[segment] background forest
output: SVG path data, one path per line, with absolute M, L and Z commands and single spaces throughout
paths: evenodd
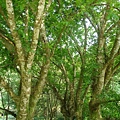
M 74 120 L 120 120 L 120 0 L 0 0 L 0 119 L 3 120 Z

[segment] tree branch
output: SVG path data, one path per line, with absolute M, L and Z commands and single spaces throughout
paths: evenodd
M 31 69 L 34 58 L 35 53 L 37 48 L 38 41 L 40 30 L 41 25 L 44 14 L 43 16 L 44 13 L 45 1 L 46 0 L 39 0 L 37 12 L 35 21 L 34 25 L 33 38 L 32 36 L 31 50 L 28 54 L 28 57 L 26 65 L 27 69 Z
M 55 50 L 56 49 L 58 44 L 60 41 L 62 37 L 62 35 L 66 28 L 66 25 L 64 25 L 60 32 L 56 42 L 55 43 L 55 44 L 51 52 L 51 58 L 54 54 Z
M 117 33 L 115 42 L 114 43 L 113 47 L 110 53 L 110 58 L 113 59 L 119 50 L 120 48 L 120 33 Z
M 0 107 L 1 110 L 3 110 L 9 114 L 15 117 L 16 119 L 16 115 L 15 112 L 11 111 L 7 109 L 6 109 Z
M 105 32 L 108 33 L 114 28 L 115 28 L 120 21 L 119 19 L 119 21 L 111 25 Z
M 0 5 L 0 12 L 4 19 L 7 23 L 8 26 L 8 23 L 6 15 L 5 15 L 3 10 L 2 9 Z
M 120 68 L 120 60 L 116 66 L 114 66 L 113 71 L 113 75 L 115 73 L 118 68 Z
M 86 17 L 94 28 L 97 32 L 98 34 L 98 28 L 96 27 L 98 27 L 97 23 L 93 22 L 91 18 L 86 14 L 85 15 Z M 91 16 L 95 19 L 93 15 Z
M 7 49 L 11 54 L 15 54 L 16 52 L 15 51 L 15 47 L 13 42 L 7 37 L 1 33 L 1 29 L 0 32 L 0 38 L 2 39 L 0 39 L 5 47 L 6 49 L 7 47 Z
M 14 94 L 13 90 L 5 80 L 3 80 L 3 79 L 0 75 L 0 86 L 4 88 L 6 91 L 7 92 L 8 92 L 10 96 L 14 101 L 17 105 L 19 101 L 19 96 L 15 95 L 15 92 Z
M 45 56 L 44 57 L 45 63 L 43 60 L 43 64 L 41 68 L 40 75 L 37 82 L 36 81 L 36 85 L 34 86 L 32 91 L 33 91 L 32 95 L 31 96 L 31 101 L 30 102 L 34 104 L 37 104 L 35 102 L 37 102 L 38 98 L 39 100 L 39 96 L 40 96 L 45 85 L 46 79 L 48 72 L 50 64 L 50 60 L 51 56 L 50 55 L 50 51 L 48 41 L 46 35 L 46 33 L 44 23 L 42 23 L 41 28 L 41 32 L 40 36 L 42 41 L 40 42 L 42 42 L 44 46 L 44 48 L 45 52 L 44 50 Z M 34 100 L 35 98 L 35 101 Z
M 9 25 L 12 35 L 12 36 L 14 40 L 15 45 L 17 54 L 18 56 L 18 60 L 20 67 L 21 70 L 23 71 L 24 70 L 25 60 L 23 51 L 21 42 L 19 38 L 19 36 L 16 30 L 15 18 L 14 17 L 14 12 L 12 0 L 6 0 L 6 7 L 7 11 L 8 15 L 7 13 L 8 17 L 8 21 Z
M 85 90 L 82 98 L 83 101 L 83 103 L 88 92 L 88 90 L 89 90 L 91 85 L 89 83 Z
M 48 0 L 48 3 L 46 7 L 46 11 L 44 12 L 48 13 L 47 12 L 49 9 L 51 5 L 52 1 L 53 0 Z M 45 14 L 45 15 L 46 15 L 47 14 Z
M 29 40 L 28 35 L 28 29 L 29 17 L 29 2 L 27 0 L 25 11 L 25 26 L 24 30 L 25 34 L 26 38 L 25 36 L 26 41 L 25 42 L 27 43 L 28 38 Z
M 99 104 L 103 104 L 111 102 L 119 102 L 120 100 L 120 99 L 113 99 L 109 100 L 101 100 L 98 102 L 96 103 Z
M 55 87 L 53 84 L 52 86 L 49 82 L 49 84 L 53 91 L 58 100 L 60 100 L 61 104 L 63 101 L 63 99 L 56 88 Z

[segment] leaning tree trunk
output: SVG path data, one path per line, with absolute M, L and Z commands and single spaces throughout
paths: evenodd
M 34 118 L 34 114 L 36 106 L 41 94 L 42 94 L 42 91 L 45 85 L 46 79 L 48 72 L 50 64 L 50 62 L 49 57 L 45 64 L 43 64 L 43 67 L 41 69 L 41 73 L 39 79 L 39 80 L 33 88 L 31 93 L 29 107 L 29 119 L 27 120 L 33 120 Z

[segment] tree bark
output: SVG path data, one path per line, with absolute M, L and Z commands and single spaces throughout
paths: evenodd
M 100 112 L 100 105 L 98 105 L 96 106 L 96 104 L 95 103 L 93 104 L 91 101 L 89 105 L 89 110 L 90 110 L 90 118 L 91 120 L 101 120 L 102 119 L 101 112 Z M 92 100 L 91 100 L 92 101 Z
M 22 76 L 22 84 L 20 97 L 20 101 L 18 106 L 16 107 L 18 107 L 17 120 L 28 120 L 29 110 L 29 102 L 31 91 L 31 78 L 27 73 L 27 76 L 25 72 Z
M 45 0 L 39 0 L 38 5 L 38 7 L 35 20 L 33 34 L 32 40 L 29 53 L 27 54 L 27 58 L 26 60 L 25 54 L 26 54 L 22 46 L 22 43 L 19 37 L 19 35 L 17 31 L 16 30 L 16 24 L 15 20 L 14 9 L 13 5 L 12 0 L 6 0 L 6 6 L 8 18 L 9 29 L 10 28 L 12 36 L 14 40 L 15 47 L 17 55 L 17 59 L 18 65 L 20 69 L 20 75 L 21 85 L 19 98 L 19 102 L 17 102 L 17 101 L 13 95 L 15 94 L 11 94 L 15 100 L 15 101 L 17 104 L 17 120 L 32 120 L 34 116 L 35 107 L 39 98 L 39 96 L 45 84 L 46 77 L 47 75 L 50 62 L 48 62 L 47 66 L 46 64 L 43 70 L 40 75 L 40 83 L 39 81 L 37 86 L 36 84 L 37 91 L 35 88 L 36 91 L 32 97 L 31 87 L 32 89 L 31 83 L 32 75 L 31 71 L 30 73 L 33 63 L 33 62 L 37 47 L 39 35 L 41 28 L 42 21 L 45 14 L 44 13 L 45 4 Z M 48 55 L 49 50 L 50 49 L 46 48 L 46 56 L 51 57 Z M 10 91 L 7 92 L 13 93 L 11 89 L 6 89 Z M 3 83 L 5 87 L 8 85 L 3 82 L 1 83 Z M 44 37 L 46 35 L 45 31 L 43 31 L 44 33 Z M 32 100 L 32 103 L 35 103 L 33 104 L 32 105 L 30 100 Z M 48 8 L 50 6 L 47 6 L 47 10 Z M 51 3 L 47 4 L 50 5 L 50 4 Z M 39 89 L 40 88 L 42 89 Z

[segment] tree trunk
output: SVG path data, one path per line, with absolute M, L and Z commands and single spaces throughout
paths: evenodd
M 77 120 L 82 120 L 82 109 L 78 109 L 80 110 L 77 112 L 76 111 L 76 116 Z
M 31 92 L 31 76 L 25 72 L 23 72 L 22 75 L 22 80 L 21 91 L 19 105 L 16 107 L 18 107 L 17 120 L 28 120 L 29 110 L 29 100 Z
M 71 117 L 65 116 L 65 120 L 74 120 L 74 117 Z
M 102 69 L 100 75 L 99 75 L 97 80 L 96 77 L 94 83 L 93 81 L 92 90 L 92 97 L 89 104 L 90 115 L 90 119 L 93 120 L 101 120 L 102 118 L 100 111 L 100 108 L 99 97 L 102 92 L 104 85 L 104 79 L 105 75 L 106 67 Z
M 92 100 L 89 105 L 90 115 L 90 119 L 93 120 L 102 120 L 102 118 L 100 110 L 100 105 L 98 104 L 92 103 Z M 95 102 L 96 102 L 96 101 L 95 100 Z
M 37 102 L 37 100 L 35 98 L 34 101 L 33 99 L 31 103 L 30 101 L 29 108 L 29 113 L 28 120 L 34 120 L 34 115 Z

